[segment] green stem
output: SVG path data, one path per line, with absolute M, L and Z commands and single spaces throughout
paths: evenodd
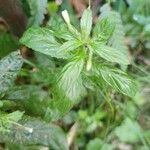
M 87 63 L 86 70 L 89 71 L 90 71 L 92 67 L 92 60 L 93 54 L 92 50 L 90 46 L 88 46 L 88 52 L 89 50 Z

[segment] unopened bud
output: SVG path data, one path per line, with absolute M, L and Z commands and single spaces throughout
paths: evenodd
M 62 15 L 65 21 L 69 26 L 70 24 L 70 20 L 69 15 L 67 10 L 63 10 L 65 11 L 62 11 Z
M 86 70 L 89 71 L 91 70 L 92 65 L 92 61 L 90 60 L 89 59 L 86 66 Z

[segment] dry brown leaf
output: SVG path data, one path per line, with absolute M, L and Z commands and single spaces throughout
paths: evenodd
M 86 1 L 84 0 L 70 0 L 70 2 L 74 8 L 77 13 L 77 16 L 80 17 L 81 17 L 84 10 L 86 9 L 87 5 Z
M 0 31 L 4 31 L 5 32 L 9 31 L 9 27 L 6 21 L 1 17 L 0 18 Z
M 88 7 L 89 1 L 90 0 L 70 0 L 70 2 L 74 8 L 77 13 L 77 16 L 80 17 L 81 17 L 84 10 Z M 91 0 L 92 4 L 91 3 L 92 7 L 92 10 L 94 18 L 95 21 L 97 17 L 96 14 L 97 16 L 96 12 L 97 6 L 101 4 L 100 3 L 103 1 L 101 0 Z
M 24 13 L 22 8 L 21 3 L 19 0 L 0 0 L 0 17 L 3 18 L 10 28 L 10 31 L 16 35 L 16 36 L 21 37 L 22 33 L 25 31 L 27 22 L 27 19 Z

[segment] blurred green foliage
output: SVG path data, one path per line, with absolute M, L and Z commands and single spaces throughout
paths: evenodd
M 66 134 L 71 132 L 70 127 L 77 123 L 80 127 L 76 129 L 77 135 L 73 142 L 72 148 L 91 150 L 124 150 L 128 149 L 133 150 L 148 150 L 150 146 L 150 104 L 149 100 L 150 92 L 150 54 L 149 50 L 150 46 L 150 0 L 114 0 L 102 1 L 96 8 L 100 7 L 96 23 L 92 24 L 92 12 L 87 8 L 79 21 L 74 9 L 68 0 L 64 0 L 62 4 L 58 6 L 55 1 L 30 0 L 22 0 L 24 9 L 28 17 L 28 27 L 20 41 L 13 35 L 5 31 L 0 31 L 0 130 L 0 149 L 7 149 L 12 150 L 21 149 L 25 150 L 30 149 L 36 150 L 45 148 L 57 150 L 69 150 Z M 28 58 L 22 58 L 18 48 L 22 49 L 21 44 L 25 45 L 35 51 L 29 50 L 32 55 Z M 65 24 L 65 19 L 60 14 L 63 9 L 68 9 L 71 24 Z

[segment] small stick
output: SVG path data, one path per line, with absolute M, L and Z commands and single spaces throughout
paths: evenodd
M 77 131 L 79 124 L 76 122 L 71 128 L 67 136 L 67 139 L 69 147 L 72 145 L 75 138 L 77 134 Z

